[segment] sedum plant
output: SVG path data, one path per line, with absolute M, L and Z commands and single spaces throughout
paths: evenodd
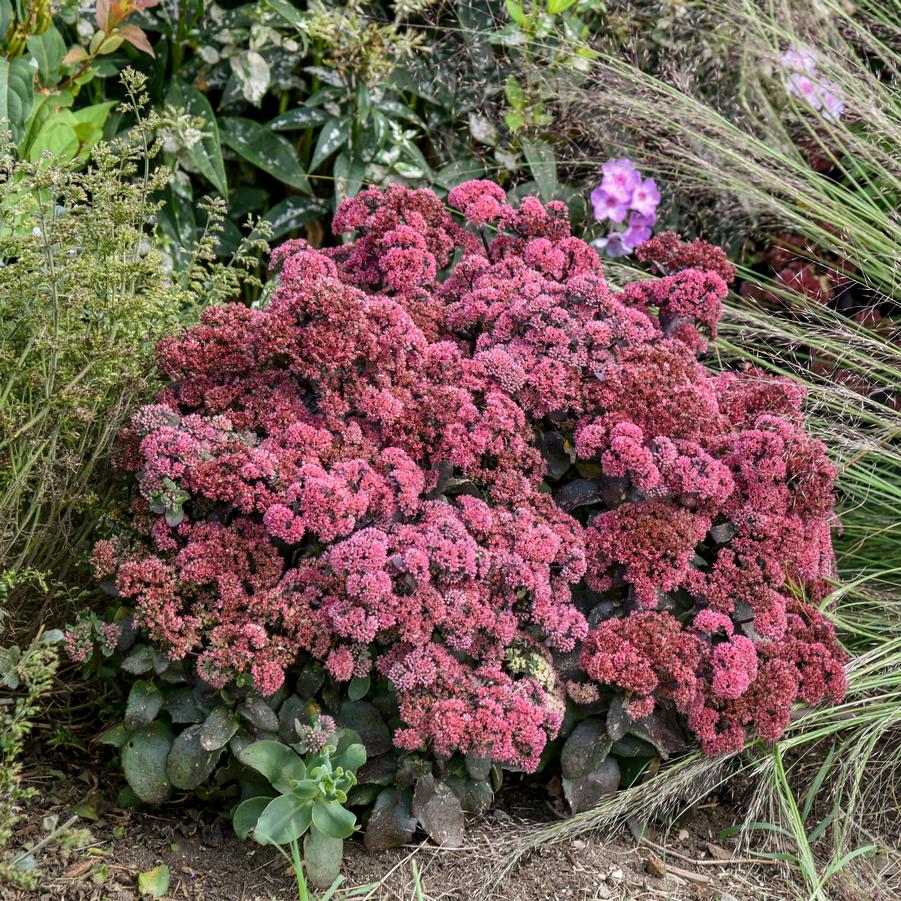
M 205 751 L 239 753 L 249 736 L 295 742 L 320 708 L 362 735 L 369 758 L 355 802 L 375 805 L 366 829 L 374 844 L 406 841 L 418 823 L 441 842 L 459 843 L 463 810 L 485 809 L 505 770 L 535 772 L 560 754 L 567 796 L 575 809 L 635 778 L 638 766 L 694 740 L 710 755 L 741 748 L 751 736 L 774 741 L 788 725 L 793 705 L 842 698 L 844 653 L 818 605 L 832 576 L 833 470 L 822 445 L 804 431 L 801 388 L 751 368 L 715 375 L 698 361 L 715 329 L 733 269 L 715 247 L 660 234 L 639 253 L 657 277 L 611 289 L 595 250 L 571 235 L 565 204 L 529 197 L 513 207 L 498 184 L 478 180 L 454 187 L 448 199 L 466 222 L 462 226 L 429 190 L 371 188 L 341 206 L 332 226 L 351 240 L 322 252 L 295 240 L 274 253 L 279 279 L 265 307 L 210 307 L 200 324 L 161 342 L 157 356 L 170 384 L 133 418 L 119 455 L 136 480 L 131 529 L 95 546 L 94 565 L 122 607 L 108 624 L 87 616 L 69 632 L 73 656 L 88 661 L 98 641 L 136 675 L 122 739 L 126 775 L 143 772 L 129 761 L 150 741 L 160 780 L 143 800 L 164 801 L 175 787 L 196 787 L 217 768 L 211 759 L 185 784 L 172 779 L 172 755 L 196 733 Z
M 253 797 L 242 802 L 233 813 L 233 825 L 237 836 L 244 838 L 251 834 L 257 842 L 276 846 L 293 865 L 301 891 L 305 890 L 305 874 L 316 887 L 329 888 L 338 880 L 344 840 L 354 833 L 356 816 L 345 807 L 349 792 L 356 783 L 356 771 L 366 762 L 366 752 L 357 735 L 349 731 L 327 734 L 325 725 L 318 723 L 315 735 L 311 732 L 305 744 L 286 745 L 272 740 L 257 741 L 246 747 L 241 754 L 242 763 L 263 775 L 279 795 Z M 305 867 L 298 866 L 299 856 L 298 842 L 304 836 Z M 300 755 L 311 750 L 306 758 Z M 320 740 L 328 742 L 320 747 Z

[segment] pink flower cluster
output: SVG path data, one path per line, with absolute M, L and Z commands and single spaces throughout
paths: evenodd
M 135 417 L 119 451 L 122 464 L 138 473 L 133 535 L 96 548 L 94 561 L 135 611 L 135 624 L 172 658 L 191 660 L 202 678 L 216 687 L 247 673 L 261 693 L 275 693 L 301 654 L 321 660 L 335 681 L 378 675 L 394 687 L 402 721 L 394 739 L 401 748 L 475 754 L 531 770 L 562 722 L 565 697 L 597 698 L 595 685 L 557 676 L 559 656 L 577 657 L 602 690 L 625 689 L 635 716 L 674 702 L 709 751 L 731 747 L 746 726 L 773 738 L 788 703 L 840 695 L 842 655 L 826 622 L 794 596 L 821 597 L 831 567 L 832 467 L 802 426 L 800 388 L 753 370 L 714 376 L 696 358 L 716 324 L 731 272 L 720 253 L 705 246 L 660 241 L 661 278 L 614 291 L 606 284 L 596 251 L 571 235 L 565 205 L 526 198 L 514 209 L 496 184 L 480 181 L 460 185 L 448 199 L 480 233 L 459 226 L 430 191 L 371 188 L 341 205 L 333 226 L 355 239 L 326 251 L 293 240 L 274 253 L 279 282 L 265 309 L 233 305 L 208 309 L 199 324 L 160 343 L 159 364 L 170 384 Z M 712 262 L 703 268 L 679 266 L 685 259 Z M 618 618 L 599 616 L 605 604 Z
M 779 639 L 754 641 L 736 632 L 731 619 L 706 608 L 695 616 L 693 624 L 687 629 L 670 613 L 650 611 L 605 621 L 590 636 L 583 655 L 584 668 L 593 680 L 622 687 L 629 699 L 626 710 L 636 719 L 650 714 L 661 700 L 670 702 L 683 714 L 706 754 L 717 754 L 741 749 L 751 728 L 761 739 L 776 740 L 789 724 L 793 702 L 841 701 L 846 685 L 843 664 L 846 658 L 830 627 L 809 604 L 794 599 L 789 605 L 785 631 Z

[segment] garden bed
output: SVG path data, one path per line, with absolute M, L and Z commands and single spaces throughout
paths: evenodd
M 687 813 L 666 837 L 650 830 L 641 844 L 627 831 L 605 837 L 590 835 L 543 848 L 525 858 L 510 875 L 491 888 L 477 887 L 477 881 L 501 865 L 512 831 L 536 828 L 561 816 L 562 805 L 530 792 L 501 792 L 496 809 L 468 824 L 466 848 L 450 852 L 424 841 L 378 853 L 368 853 L 357 839 L 345 843 L 344 888 L 373 884 L 368 901 L 390 901 L 414 898 L 413 864 L 416 860 L 426 901 L 482 901 L 533 901 L 644 898 L 709 899 L 792 898 L 793 885 L 778 868 L 725 861 L 733 852 L 733 840 L 720 838 L 721 830 L 740 819 L 742 814 L 725 799 L 709 798 Z M 67 817 L 74 806 L 88 796 L 99 818 L 88 824 L 93 841 L 80 849 L 50 852 L 40 861 L 46 878 L 37 894 L 4 894 L 0 897 L 76 901 L 136 901 L 141 897 L 135 887 L 138 875 L 164 862 L 172 873 L 166 898 L 199 901 L 286 901 L 297 897 L 293 874 L 275 850 L 236 840 L 228 821 L 188 800 L 177 808 L 151 812 L 118 809 L 98 799 L 107 794 L 97 783 L 98 768 L 74 763 L 61 779 L 48 782 L 17 839 L 30 846 L 42 838 L 41 820 L 47 816 Z M 860 894 L 835 894 L 842 901 L 856 901 Z M 101 883 L 96 874 L 105 866 L 107 876 Z

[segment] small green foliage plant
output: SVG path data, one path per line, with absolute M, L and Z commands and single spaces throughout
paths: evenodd
M 348 801 L 348 793 L 356 783 L 356 772 L 366 761 L 366 750 L 356 734 L 347 729 L 331 735 L 322 749 L 303 757 L 305 746 L 300 744 L 287 746 L 277 741 L 263 740 L 248 745 L 241 754 L 241 761 L 264 777 L 277 794 L 274 798 L 269 794 L 249 798 L 238 805 L 232 818 L 236 834 L 242 839 L 250 835 L 261 844 L 275 846 L 291 864 L 295 872 L 301 901 L 309 899 L 307 879 L 315 886 L 326 889 L 329 898 L 339 886 L 343 843 L 355 830 L 356 816 L 344 806 Z M 303 838 L 304 855 L 302 860 L 298 843 Z
M 5 695 L 0 701 L 0 879 L 22 888 L 32 888 L 37 882 L 34 855 L 20 854 L 10 857 L 5 851 L 17 825 L 25 818 L 24 805 L 36 795 L 35 790 L 22 785 L 22 757 L 25 741 L 40 711 L 42 699 L 51 688 L 59 661 L 57 645 L 63 639 L 60 630 L 42 632 L 24 649 L 16 645 L 0 649 L 0 681 Z

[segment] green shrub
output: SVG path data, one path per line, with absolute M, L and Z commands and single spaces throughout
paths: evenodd
M 34 862 L 28 855 L 17 855 L 7 861 L 2 853 L 12 837 L 15 826 L 24 819 L 23 805 L 37 793 L 21 784 L 21 758 L 24 742 L 39 712 L 41 699 L 50 690 L 59 660 L 56 646 L 62 638 L 62 632 L 56 631 L 39 634 L 24 651 L 18 645 L 0 649 L 0 684 L 9 693 L 0 703 L 0 879 L 25 888 L 33 887 L 36 881 Z
M 153 386 L 152 352 L 155 342 L 198 306 L 197 296 L 231 297 L 253 255 L 245 243 L 231 267 L 216 263 L 215 246 L 222 215 L 221 204 L 209 204 L 207 230 L 189 250 L 188 264 L 177 278 L 167 271 L 160 253 L 153 248 L 158 193 L 168 182 L 168 169 L 150 166 L 159 149 L 150 139 L 156 122 L 141 119 L 143 79 L 133 74 L 126 81 L 130 99 L 124 109 L 139 122 L 136 128 L 116 140 L 95 145 L 88 166 L 44 158 L 34 163 L 19 158 L 7 147 L 0 161 L 0 572 L 14 574 L 33 569 L 61 578 L 71 567 L 74 553 L 103 512 L 111 491 L 105 465 L 113 439 L 138 401 L 148 396 Z

